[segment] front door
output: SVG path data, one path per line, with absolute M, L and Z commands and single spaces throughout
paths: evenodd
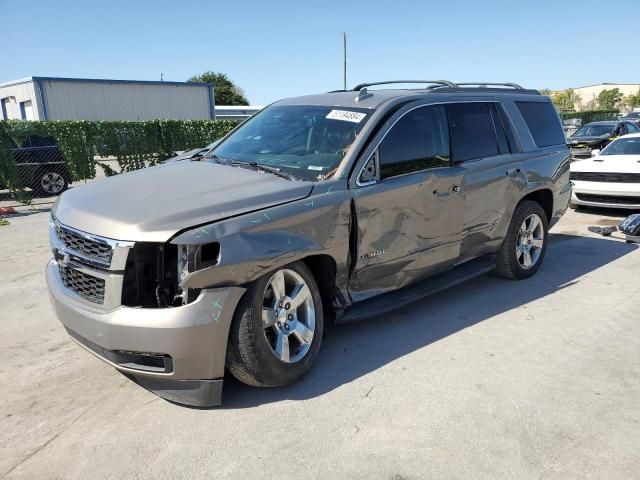
M 393 290 L 452 267 L 457 261 L 460 250 L 460 239 L 464 210 L 464 200 L 460 192 L 463 168 L 450 166 L 449 137 L 446 108 L 441 105 L 412 105 L 400 110 L 390 121 L 391 127 L 376 141 L 380 143 L 363 170 L 365 177 L 360 177 L 354 195 L 357 229 L 355 241 L 357 245 L 349 287 L 352 300 L 357 301 L 385 292 Z

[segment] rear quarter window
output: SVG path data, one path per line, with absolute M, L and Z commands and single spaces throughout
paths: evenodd
M 566 140 L 562 129 L 554 106 L 549 102 L 532 102 L 516 101 L 515 103 L 524 119 L 537 147 L 545 147 L 557 145 L 566 144 Z

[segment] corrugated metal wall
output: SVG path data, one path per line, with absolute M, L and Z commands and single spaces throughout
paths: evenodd
M 133 120 L 172 119 L 210 119 L 210 109 L 209 88 L 205 85 L 145 84 L 121 82 L 103 82 L 50 80 L 41 80 L 44 96 L 47 106 L 47 115 L 49 120 Z

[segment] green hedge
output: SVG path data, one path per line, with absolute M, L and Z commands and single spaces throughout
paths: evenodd
M 593 110 L 591 111 L 569 112 L 561 112 L 560 115 L 562 120 L 573 119 L 582 119 L 582 125 L 587 123 L 595 121 L 612 120 L 616 120 L 620 114 L 620 112 L 616 110 Z
M 83 180 L 95 177 L 98 164 L 104 170 L 106 175 L 112 175 L 119 172 L 103 164 L 95 161 L 95 156 L 116 158 L 121 172 L 134 170 L 155 164 L 173 156 L 176 152 L 204 146 L 223 136 L 238 124 L 233 121 L 194 120 L 157 120 L 137 122 L 131 121 L 49 121 L 43 122 L 10 120 L 0 122 L 0 183 L 10 190 L 19 201 L 27 204 L 30 198 L 24 191 L 19 178 L 11 149 L 14 144 L 20 145 L 30 135 L 50 136 L 54 138 L 62 150 L 73 180 Z

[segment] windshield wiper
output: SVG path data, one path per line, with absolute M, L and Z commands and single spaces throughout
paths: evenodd
M 293 180 L 297 179 L 294 176 L 284 172 L 279 168 L 266 165 L 255 162 L 236 160 L 228 160 L 228 164 L 232 165 L 237 166 L 249 167 L 257 171 L 261 171 L 273 174 L 279 177 L 289 180 Z
M 209 150 L 204 156 L 204 158 L 210 159 L 216 162 L 216 163 L 223 164 L 229 163 L 231 160 L 226 158 L 220 157 L 214 154 L 211 155 L 207 155 L 209 154 L 211 150 Z

